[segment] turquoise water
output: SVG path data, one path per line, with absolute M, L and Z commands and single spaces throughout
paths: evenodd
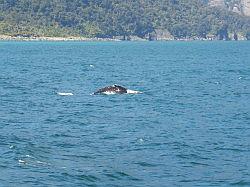
M 250 42 L 244 42 L 96 42 L 0 42 L 0 145 L 0 186 L 126 186 L 154 187 L 169 186 L 250 186 Z M 100 88 L 111 84 L 120 84 L 130 89 L 142 91 L 144 94 L 132 95 L 89 95 Z M 72 93 L 72 96 L 59 96 L 58 92 Z

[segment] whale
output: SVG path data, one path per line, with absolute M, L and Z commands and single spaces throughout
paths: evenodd
M 132 90 L 130 90 L 122 86 L 114 84 L 114 85 L 104 87 L 99 89 L 95 92 L 94 91 L 93 95 L 103 94 L 107 95 L 120 94 L 138 94 L 143 92 Z

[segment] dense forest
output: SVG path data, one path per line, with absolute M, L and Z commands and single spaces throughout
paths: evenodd
M 126 37 L 133 36 L 144 38 L 149 38 L 158 30 L 166 31 L 175 38 L 205 38 L 210 35 L 215 36 L 219 39 L 228 39 L 230 34 L 236 39 L 240 35 L 250 39 L 250 17 L 245 17 L 240 15 L 218 7 L 210 7 L 207 0 L 113 0 L 15 0 L 0 0 L 0 34 L 11 35 L 53 36 L 80 36 L 89 37 L 112 38 L 116 36 L 121 36 L 125 39 Z

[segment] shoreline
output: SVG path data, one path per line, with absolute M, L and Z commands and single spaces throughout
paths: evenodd
M 95 38 L 77 37 L 72 36 L 66 37 L 40 37 L 34 36 L 28 37 L 18 36 L 0 35 L 0 41 L 59 41 L 57 42 L 64 41 L 81 41 L 85 42 L 92 41 L 120 41 L 122 40 L 107 38 Z
M 73 36 L 63 37 L 50 37 L 32 36 L 17 36 L 1 35 L 0 33 L 0 41 L 52 41 L 57 42 L 72 41 L 81 42 L 79 41 L 86 42 L 93 42 L 97 41 L 106 42 L 110 41 L 112 42 L 131 41 L 142 41 L 144 42 L 151 41 L 146 39 L 140 38 L 136 39 L 134 38 L 130 40 L 123 40 L 115 38 L 95 38 L 77 37 Z M 179 38 L 175 39 L 171 38 L 172 39 L 168 38 L 169 39 L 165 39 L 151 40 L 154 41 L 247 41 L 247 39 L 243 38 L 245 39 L 242 38 L 238 40 L 221 40 L 215 39 L 197 38 L 196 39 L 190 38 Z

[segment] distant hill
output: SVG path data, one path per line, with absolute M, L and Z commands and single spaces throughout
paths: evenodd
M 215 6 L 225 8 L 229 10 L 230 11 L 246 16 L 250 16 L 250 0 L 209 0 L 209 5 L 211 6 Z
M 77 36 L 94 37 L 113 38 L 130 39 L 136 37 L 145 38 L 150 40 L 159 39 L 196 39 L 205 38 L 228 39 L 232 38 L 237 39 L 241 37 L 245 37 L 250 38 L 250 17 L 231 11 L 229 4 L 234 2 L 232 0 L 225 1 L 215 0 L 130 0 L 126 1 L 122 0 L 23 0 L 0 0 L 0 34 L 18 36 Z M 216 5 L 216 2 L 227 8 L 222 8 Z M 240 5 L 239 11 L 243 11 L 244 6 Z M 248 6 L 247 1 L 243 1 L 238 0 Z

